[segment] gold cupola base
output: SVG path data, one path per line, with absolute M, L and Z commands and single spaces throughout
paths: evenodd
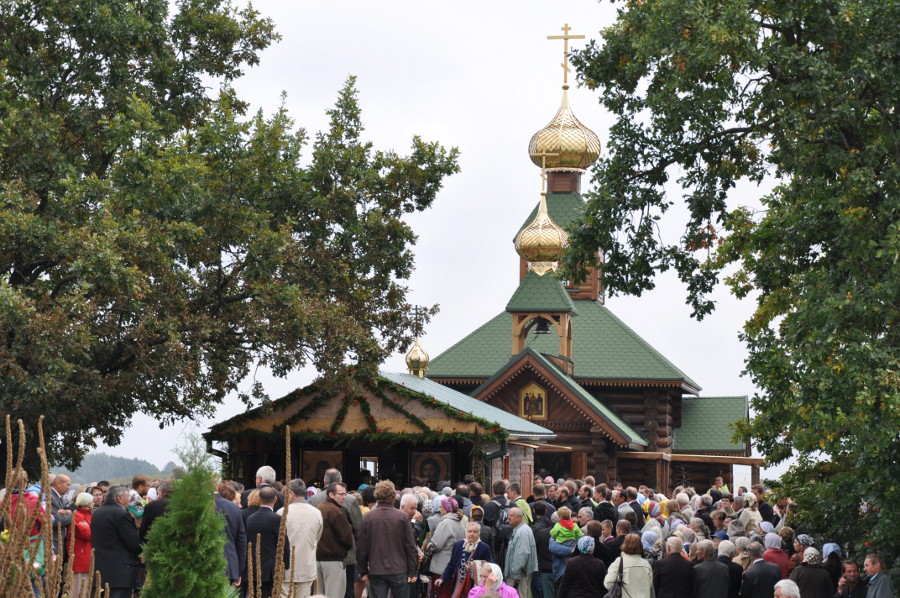
M 406 362 L 409 373 L 424 379 L 429 362 L 429 357 L 427 353 L 420 344 L 420 339 L 416 337 L 412 347 L 406 356 Z

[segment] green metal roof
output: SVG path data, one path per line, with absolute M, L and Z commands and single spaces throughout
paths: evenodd
M 550 271 L 542 276 L 530 269 L 506 306 L 506 312 L 534 312 L 539 311 L 572 312 L 577 316 L 577 311 L 570 297 L 560 281 Z
M 508 363 L 471 394 L 477 396 L 482 388 L 490 385 L 496 378 L 500 377 L 510 368 L 520 361 L 523 356 L 529 355 L 550 371 L 555 378 L 571 392 L 580 398 L 588 408 L 593 411 L 631 443 L 647 446 L 647 440 L 614 411 L 582 387 L 574 380 L 557 367 L 553 362 L 544 355 L 531 348 L 526 348 L 523 352 L 511 358 Z
M 620 320 L 606 307 L 592 300 L 573 301 L 579 315 L 573 326 L 573 345 L 574 379 L 644 380 L 651 381 L 681 381 L 699 390 L 698 385 Z M 432 378 L 464 377 L 477 378 L 489 378 L 508 362 L 511 353 L 512 315 L 502 312 L 430 361 L 427 375 Z M 540 353 L 556 355 L 559 350 L 559 340 L 556 334 L 537 335 L 531 334 L 525 344 Z
M 381 371 L 380 375 L 394 383 L 418 393 L 424 394 L 451 407 L 489 421 L 509 431 L 511 439 L 524 439 L 529 438 L 547 440 L 557 437 L 555 432 L 503 410 L 478 400 L 470 396 L 451 389 L 438 383 L 409 374 L 401 373 L 391 373 Z
M 552 220 L 559 226 L 565 229 L 579 216 L 584 205 L 584 201 L 580 195 L 576 193 L 563 194 L 561 193 L 548 193 L 546 196 L 548 212 Z M 524 228 L 533 221 L 537 214 L 539 201 L 521 226 L 519 230 Z
M 674 439 L 673 450 L 680 453 L 701 451 L 706 452 L 712 451 L 733 452 L 745 450 L 745 446 L 732 440 L 733 431 L 731 424 L 748 418 L 748 396 L 733 396 L 729 397 L 683 397 L 682 402 L 682 425 L 674 430 Z

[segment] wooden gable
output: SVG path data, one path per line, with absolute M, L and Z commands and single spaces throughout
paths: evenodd
M 534 352 L 526 350 L 497 376 L 483 384 L 476 392 L 475 397 L 496 407 L 536 422 L 558 434 L 557 441 L 564 443 L 568 433 L 592 433 L 601 435 L 619 446 L 640 449 L 635 443 L 634 432 L 630 435 L 619 428 L 598 410 L 597 400 L 586 393 L 573 392 L 572 383 L 562 379 L 555 368 L 549 367 L 548 360 L 539 358 Z M 547 390 L 546 412 L 539 418 L 523 413 L 523 394 L 533 383 Z

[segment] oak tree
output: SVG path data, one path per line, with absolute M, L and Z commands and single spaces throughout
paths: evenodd
M 573 276 L 594 262 L 598 246 L 605 253 L 604 278 L 611 292 L 638 294 L 653 287 L 655 274 L 672 268 L 687 286 L 687 299 L 699 319 L 715 308 L 709 294 L 721 281 L 739 297 L 754 298 L 757 308 L 740 333 L 749 350 L 747 370 L 759 391 L 752 401 L 755 419 L 740 430 L 774 465 L 796 455 L 797 463 L 779 483 L 799 504 L 798 519 L 824 541 L 838 541 L 858 555 L 865 547 L 879 547 L 897 566 L 900 516 L 894 506 L 900 471 L 900 157 L 899 3 L 874 0 L 715 0 L 708 2 L 629 0 L 620 8 L 616 21 L 575 58 L 581 82 L 599 92 L 601 102 L 614 116 L 606 152 L 593 171 L 597 186 L 573 231 L 566 265 Z M 772 183 L 772 190 L 753 200 L 757 207 L 739 205 L 734 186 L 740 181 Z M 687 215 L 678 238 L 667 238 L 659 226 L 676 203 Z
M 365 373 L 410 339 L 412 327 L 404 283 L 414 266 L 410 247 L 416 237 L 402 217 L 430 206 L 445 177 L 457 171 L 457 152 L 414 137 L 409 154 L 378 150 L 362 138 L 363 126 L 352 77 L 341 90 L 327 130 L 309 138 L 282 107 L 269 116 L 251 113 L 230 85 L 277 36 L 272 23 L 250 8 L 236 8 L 226 0 L 73 0 L 69 2 L 2 0 L 0 4 L 0 267 L 0 410 L 31 424 L 44 413 L 50 459 L 73 466 L 98 440 L 115 445 L 133 414 L 143 412 L 164 423 L 211 412 L 256 367 L 267 367 L 280 376 L 311 363 L 327 377 L 349 362 Z

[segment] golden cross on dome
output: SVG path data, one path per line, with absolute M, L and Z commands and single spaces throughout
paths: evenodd
M 570 28 L 567 23 L 560 29 L 563 31 L 563 35 L 549 36 L 546 38 L 549 40 L 557 40 L 562 39 L 564 42 L 564 59 L 560 66 L 562 66 L 564 73 L 564 80 L 563 89 L 568 89 L 568 75 L 569 71 L 568 50 L 568 43 L 570 39 L 584 39 L 585 35 L 570 35 L 571 27 Z
M 546 193 L 546 184 L 547 180 L 546 169 L 546 158 L 549 157 L 559 156 L 559 153 L 551 153 L 543 152 L 539 153 L 528 154 L 532 157 L 541 157 L 541 169 L 542 189 L 542 193 Z

